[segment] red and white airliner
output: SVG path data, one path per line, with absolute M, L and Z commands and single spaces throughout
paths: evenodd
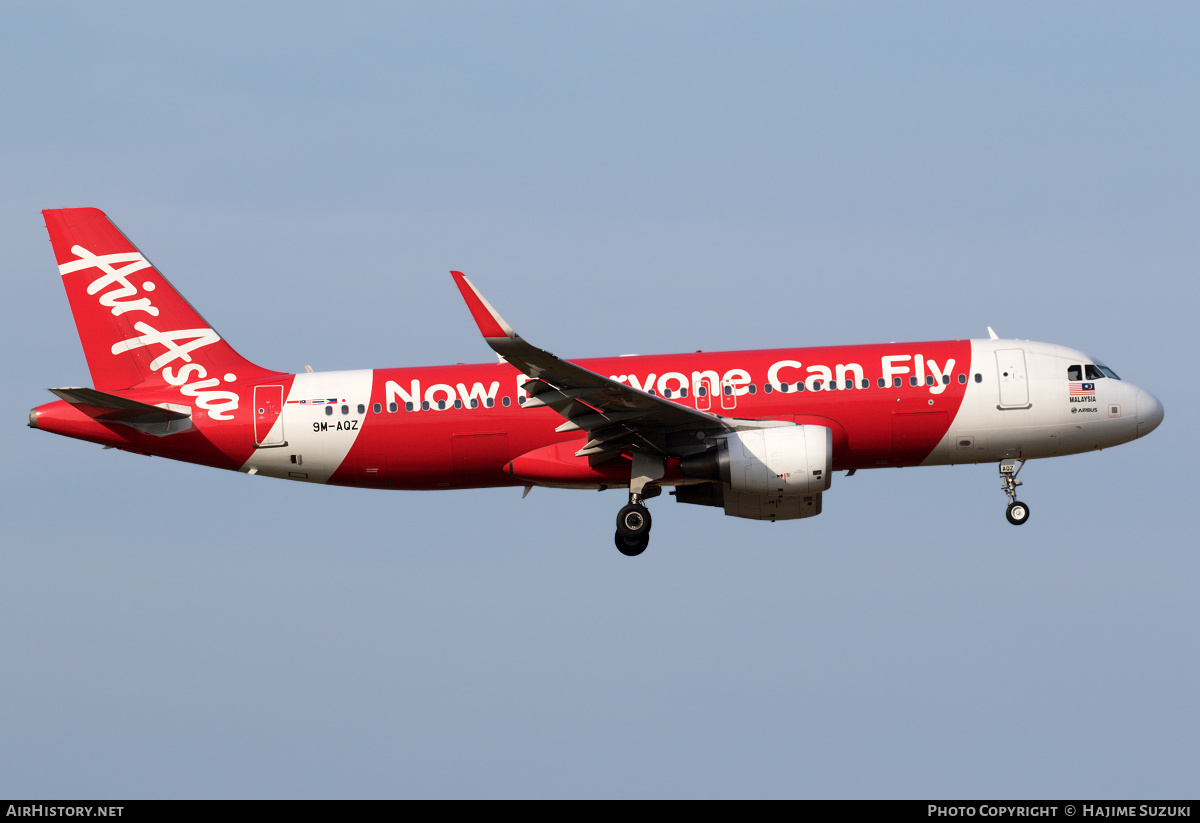
M 497 363 L 292 374 L 260 368 L 239 356 L 100 210 L 83 207 L 42 212 L 95 387 L 51 389 L 61 399 L 31 410 L 29 426 L 129 451 L 283 479 L 383 489 L 425 490 L 511 486 L 630 490 L 617 519 L 616 546 L 625 555 L 638 555 L 647 547 L 652 518 L 644 502 L 671 486 L 677 502 L 717 507 L 730 516 L 773 521 L 817 516 L 835 471 L 998 461 L 1011 524 L 1026 523 L 1030 508 L 1016 499 L 1017 475 L 1025 460 L 1108 448 L 1145 435 L 1162 423 L 1163 405 L 1150 393 L 1119 379 L 1113 370 L 1077 350 L 1038 342 L 991 339 L 562 360 L 519 337 L 461 272 L 452 275 Z

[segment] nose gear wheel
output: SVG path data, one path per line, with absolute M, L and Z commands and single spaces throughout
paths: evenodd
M 1006 516 L 1009 522 L 1014 525 L 1021 525 L 1025 523 L 1029 516 L 1029 509 L 1027 505 L 1019 501 L 1014 501 L 1007 506 Z

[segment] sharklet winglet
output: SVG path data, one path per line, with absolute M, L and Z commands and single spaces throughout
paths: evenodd
M 451 273 L 480 331 L 484 338 L 508 338 L 512 339 L 517 337 L 512 327 L 507 324 L 494 308 L 463 273 L 458 271 L 452 271 Z

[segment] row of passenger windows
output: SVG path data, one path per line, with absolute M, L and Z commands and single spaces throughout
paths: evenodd
M 851 390 L 856 388 L 854 379 L 846 379 L 841 384 L 833 379 L 827 382 L 820 379 L 812 380 L 812 391 Z M 775 386 L 769 383 L 763 385 L 763 393 L 769 394 L 775 391 L 786 393 L 791 391 L 802 392 L 807 389 L 806 383 L 802 381 L 792 384 L 782 383 Z M 676 393 L 665 389 L 663 396 L 669 398 L 675 396 L 686 399 L 688 392 L 687 388 L 682 388 Z M 924 385 L 937 386 L 937 380 L 931 375 L 927 375 L 924 380 Z M 922 384 L 916 375 L 908 377 L 909 385 L 914 387 Z M 744 386 L 751 395 L 756 394 L 758 389 L 756 384 L 751 383 Z M 893 377 L 892 386 L 898 388 L 903 386 L 904 380 L 900 377 Z M 869 389 L 871 380 L 864 378 L 860 380 L 858 388 Z M 735 388 L 731 385 L 725 385 L 722 392 L 727 396 L 732 395 Z M 707 396 L 707 387 L 701 384 L 696 393 L 702 397 Z M 882 377 L 877 380 L 878 388 L 886 388 L 888 384 L 887 379 Z M 956 381 L 960 384 L 967 384 L 967 374 L 959 374 Z M 951 381 L 950 375 L 943 375 L 941 381 L 943 385 L 949 385 Z M 983 379 L 981 374 L 974 374 L 975 382 L 980 383 Z M 652 389 L 647 392 L 652 395 L 657 395 L 656 391 Z
M 470 398 L 468 406 L 473 409 L 478 408 L 480 404 L 478 398 Z M 383 406 L 379 403 L 374 403 L 371 410 L 377 414 L 382 412 Z M 491 408 L 496 404 L 493 398 L 485 398 L 484 404 L 487 408 Z M 461 399 L 456 399 L 452 406 L 457 409 L 463 409 L 464 405 Z M 388 411 L 393 413 L 398 411 L 398 404 L 393 402 L 388 405 Z M 340 410 L 343 415 L 347 415 L 351 412 L 349 405 L 341 405 Z M 506 407 L 511 406 L 511 399 L 506 396 L 501 399 L 502 405 Z M 365 404 L 357 404 L 357 414 L 364 414 L 366 410 Z M 326 415 L 334 415 L 334 406 L 326 405 L 325 410 Z M 428 401 L 423 401 L 421 405 L 422 410 L 430 410 L 432 404 Z M 406 411 L 414 411 L 414 404 L 407 401 L 404 405 Z M 447 406 L 445 400 L 437 401 L 437 408 L 444 410 Z
M 826 382 L 819 379 L 812 382 L 812 391 L 852 390 L 856 388 L 854 379 L 845 379 L 843 386 L 832 380 Z M 792 384 L 784 382 L 775 387 L 771 384 L 763 384 L 763 394 L 770 394 L 775 391 L 783 392 L 804 392 L 807 387 L 803 381 Z M 677 397 L 681 399 L 688 397 L 688 389 L 682 388 L 675 392 L 669 389 L 663 391 L 664 398 Z M 894 377 L 891 384 L 895 389 L 905 385 L 902 377 Z M 472 409 L 478 408 L 480 404 L 479 398 L 471 398 L 466 406 Z M 938 381 L 931 375 L 926 375 L 924 385 L 935 386 Z M 916 376 L 910 376 L 908 380 L 910 386 L 916 387 L 922 384 Z M 753 395 L 757 392 L 757 384 L 746 384 L 747 393 Z M 722 392 L 727 396 L 732 396 L 734 389 L 733 385 L 725 385 Z M 708 396 L 707 386 L 701 385 L 696 394 L 701 397 Z M 870 380 L 863 378 L 857 388 L 870 389 Z M 447 400 L 438 400 L 435 405 L 440 411 L 447 408 Z M 887 379 L 882 377 L 877 380 L 878 388 L 888 388 Z M 462 399 L 455 399 L 452 404 L 455 409 L 465 408 Z M 382 403 L 374 403 L 371 410 L 377 414 L 383 411 Z M 967 384 L 967 374 L 957 374 L 958 384 Z M 485 398 L 484 407 L 493 408 L 496 401 L 492 398 Z M 422 410 L 429 411 L 432 407 L 431 401 L 423 401 L 420 405 Z M 397 403 L 393 402 L 388 405 L 388 411 L 392 413 L 399 411 Z M 404 409 L 409 412 L 416 410 L 413 402 L 405 402 Z M 500 399 L 505 408 L 511 406 L 511 398 L 506 396 Z M 350 405 L 342 405 L 340 409 L 343 416 L 350 413 Z M 327 415 L 334 415 L 334 407 L 328 404 L 324 409 Z M 950 385 L 950 375 L 943 375 L 941 381 L 943 385 Z M 357 414 L 365 414 L 366 406 L 358 403 Z M 982 383 L 982 374 L 976 373 L 973 380 L 977 383 Z M 651 395 L 658 394 L 651 388 L 647 393 Z M 523 405 L 523 397 L 519 402 Z

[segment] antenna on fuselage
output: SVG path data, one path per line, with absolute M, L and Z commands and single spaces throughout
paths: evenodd
M 989 334 L 989 339 L 994 340 L 1000 339 L 993 329 L 988 325 L 987 330 Z

